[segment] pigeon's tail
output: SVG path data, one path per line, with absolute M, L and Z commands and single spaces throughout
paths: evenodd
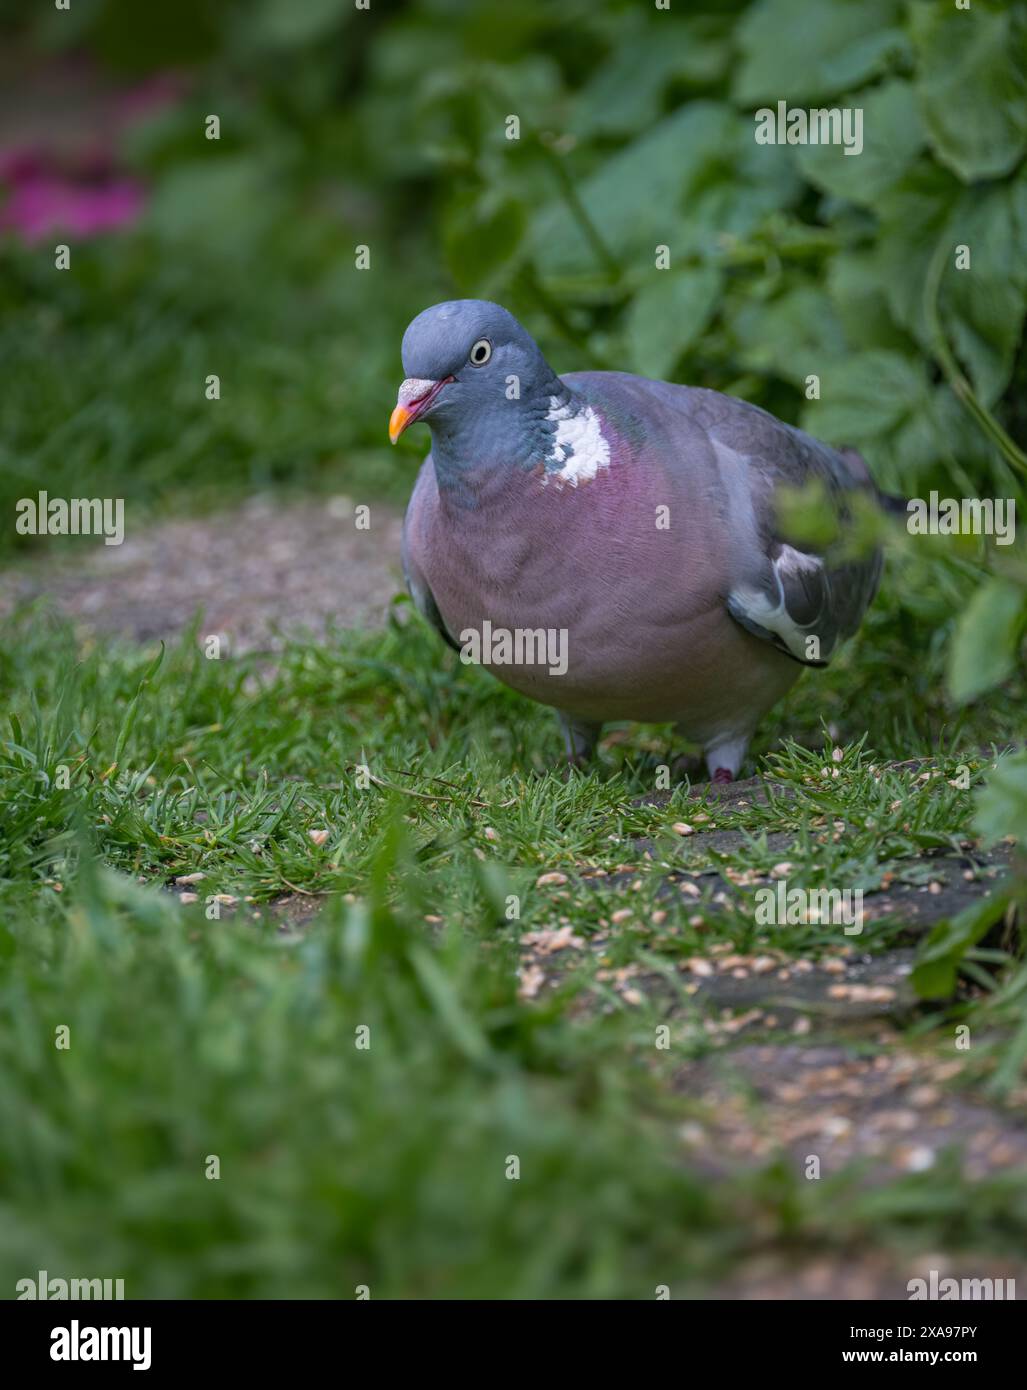
M 906 498 L 899 496 L 878 491 L 877 497 L 882 510 L 889 515 L 906 517 L 908 513 L 908 503 Z
M 889 515 L 905 517 L 908 513 L 907 498 L 883 492 L 875 483 L 865 460 L 857 450 L 851 447 L 846 446 L 838 449 L 838 452 L 855 475 L 871 487 L 882 510 Z

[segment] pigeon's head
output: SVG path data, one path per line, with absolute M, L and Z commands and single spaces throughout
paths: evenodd
M 434 428 L 454 432 L 464 422 L 476 422 L 529 400 L 553 381 L 553 374 L 533 339 L 509 312 L 497 304 L 480 300 L 457 300 L 438 304 L 423 311 L 409 324 L 402 341 L 403 380 L 389 426 L 390 438 L 394 444 L 407 427 L 419 420 L 429 421 Z

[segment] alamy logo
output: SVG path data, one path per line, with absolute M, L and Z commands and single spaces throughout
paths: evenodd
M 906 1285 L 910 1301 L 930 1300 L 951 1301 L 958 1300 L 1013 1301 L 1016 1297 L 1014 1278 L 999 1279 L 983 1278 L 985 1279 L 940 1277 L 938 1271 L 931 1269 L 928 1278 L 911 1278 Z
M 124 539 L 124 499 L 98 498 L 50 498 L 47 492 L 41 491 L 36 498 L 21 498 L 16 503 L 17 519 L 15 525 L 16 533 L 23 535 L 103 535 L 105 545 L 121 545 Z
M 480 634 L 477 629 L 464 629 L 460 634 L 460 658 L 466 664 L 548 666 L 550 675 L 561 676 L 567 672 L 567 629 L 516 629 L 494 628 L 489 620 L 484 620 Z
M 951 534 L 992 535 L 998 545 L 1010 545 L 1015 537 L 1016 499 L 964 498 L 940 498 L 937 491 L 931 491 L 928 499 L 914 498 L 907 502 L 907 531 L 911 534 Z
M 808 923 L 825 923 L 843 926 L 844 935 L 857 935 L 863 932 L 863 890 L 788 888 L 786 880 L 782 879 L 773 886 L 760 887 L 755 893 L 756 905 L 755 920 L 758 925 L 798 925 Z
M 785 100 L 779 100 L 776 109 L 765 107 L 755 111 L 755 140 L 757 144 L 821 145 L 832 144 L 844 146 L 844 155 L 859 155 L 863 148 L 863 108 L 821 108 L 806 110 L 799 108 L 789 109 Z
M 134 1370 L 149 1370 L 151 1363 L 151 1327 L 104 1327 L 80 1326 L 78 1320 L 72 1320 L 69 1327 L 52 1328 L 50 1356 L 53 1361 L 132 1361 Z
M 26 1277 L 16 1282 L 17 1300 L 102 1300 L 107 1301 L 124 1299 L 124 1279 L 74 1279 L 50 1278 L 46 1270 L 39 1270 L 35 1278 Z

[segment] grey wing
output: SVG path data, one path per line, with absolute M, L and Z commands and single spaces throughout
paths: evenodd
M 401 544 L 401 559 L 403 574 L 409 592 L 416 608 L 448 645 L 456 651 L 460 650 L 459 644 L 453 639 L 446 628 L 428 582 L 416 560 L 411 542 L 411 530 L 417 524 L 419 508 L 423 503 L 426 489 L 434 484 L 434 472 L 431 457 L 429 453 L 419 473 L 404 520 Z
M 881 550 L 843 559 L 808 545 L 793 545 L 781 534 L 776 515 L 776 491 L 780 485 L 796 487 L 817 479 L 825 486 L 844 528 L 852 497 L 861 491 L 876 499 L 879 495 L 865 463 L 855 451 L 834 449 L 754 407 L 721 397 L 731 407 L 705 423 L 734 520 L 741 520 L 734 549 L 731 587 L 725 600 L 728 611 L 743 628 L 805 665 L 825 666 L 840 643 L 856 631 L 875 594 L 881 571 Z
M 875 593 L 881 566 L 880 552 L 875 552 L 870 560 L 833 567 L 822 557 L 807 553 L 780 541 L 771 541 L 759 573 L 753 579 L 736 585 L 727 596 L 727 610 L 741 626 L 805 665 L 826 666 L 838 644 L 855 632 Z

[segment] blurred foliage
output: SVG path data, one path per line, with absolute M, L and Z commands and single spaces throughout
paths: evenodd
M 115 244 L 83 248 L 75 275 L 54 280 L 47 256 L 17 257 L 4 308 L 35 311 L 21 334 L 48 354 L 74 344 L 89 321 L 116 358 L 112 303 L 133 362 L 106 364 L 107 387 L 70 439 L 79 466 L 108 470 L 119 440 L 154 483 L 212 458 L 234 475 L 316 470 L 344 450 L 377 447 L 397 371 L 400 330 L 415 311 L 447 293 L 500 298 L 526 320 L 561 369 L 604 364 L 738 392 L 827 439 L 864 449 L 883 485 L 913 493 L 937 486 L 1012 491 L 1016 470 L 945 380 L 946 344 L 979 405 L 1012 428 L 1026 373 L 1018 349 L 1027 299 L 1027 147 L 1026 6 L 976 3 L 970 13 L 916 0 L 791 0 L 698 4 L 669 11 L 632 4 L 431 1 L 360 11 L 348 0 L 137 8 L 125 0 L 102 0 L 71 15 L 39 12 L 22 40 L 50 50 L 83 48 L 125 81 L 168 67 L 188 75 L 187 96 L 133 135 L 129 158 L 154 187 L 146 227 Z M 752 111 L 778 101 L 863 108 L 865 151 L 853 159 L 839 146 L 757 146 Z M 23 476 L 55 462 L 40 431 L 16 407 L 8 460 Z M 189 401 L 209 417 L 194 381 L 218 354 L 233 420 L 187 422 Z M 178 376 L 168 416 L 122 393 L 150 375 Z M 79 364 L 50 408 L 102 388 Z M 221 116 L 221 141 L 203 139 L 207 112 Z M 371 272 L 354 269 L 355 245 L 371 247 Z M 954 269 L 955 246 L 971 246 L 972 269 Z M 820 400 L 805 400 L 806 376 L 820 376 Z M 670 269 L 656 269 L 657 246 L 668 247 Z
M 25 53 L 84 52 L 124 84 L 169 68 L 184 79 L 184 96 L 133 130 L 122 158 L 152 189 L 145 221 L 136 230 L 77 246 L 72 274 L 54 274 L 51 247 L 5 247 L 0 356 L 6 378 L 0 436 L 4 507 L 36 490 L 120 492 L 138 504 L 200 506 L 206 493 L 276 484 L 406 496 L 423 436 L 385 448 L 403 327 L 422 307 L 453 294 L 498 298 L 525 322 L 559 370 L 612 366 L 739 394 L 833 443 L 859 447 L 882 486 L 907 495 L 1023 497 L 1026 357 L 1021 341 L 1027 298 L 1027 4 L 976 0 L 970 12 L 921 0 L 703 0 L 666 11 L 632 3 L 430 0 L 360 10 L 348 0 L 135 6 L 128 0 L 102 0 L 69 13 L 11 8 Z M 1022 565 L 1005 564 L 979 593 L 949 658 L 948 690 L 955 701 L 978 697 L 1020 662 L 1026 616 Z M 841 146 L 757 145 L 753 111 L 778 103 L 862 108 L 864 153 L 851 158 Z M 996 553 L 982 543 L 960 549 L 956 563 L 991 572 Z M 209 372 L 221 375 L 221 402 L 203 398 Z M 203 138 L 207 113 L 221 117 L 220 141 Z M 370 248 L 370 270 L 355 268 L 356 247 Z M 970 247 L 970 269 L 956 269 L 958 246 Z

